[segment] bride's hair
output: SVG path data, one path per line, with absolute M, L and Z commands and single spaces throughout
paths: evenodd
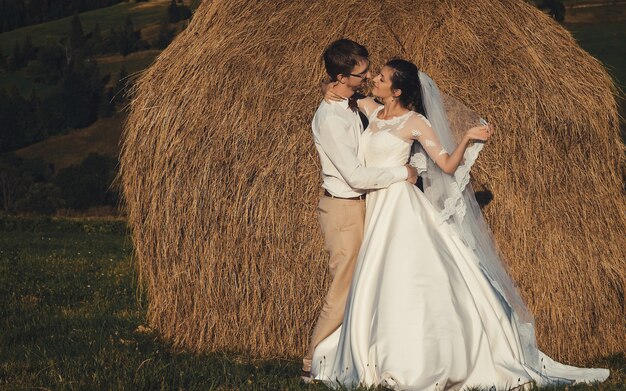
M 419 77 L 419 70 L 416 65 L 408 61 L 400 59 L 393 59 L 387 62 L 386 66 L 392 68 L 393 72 L 391 77 L 392 89 L 400 89 L 402 92 L 398 98 L 402 107 L 413 110 L 421 114 L 425 115 L 421 90 L 421 85 Z

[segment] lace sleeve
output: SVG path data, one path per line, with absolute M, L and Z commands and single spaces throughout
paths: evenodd
M 448 153 L 442 145 L 431 126 L 430 122 L 422 114 L 412 115 L 405 126 L 409 127 L 410 132 L 413 139 L 418 141 L 431 159 L 435 162 L 442 156 Z
M 382 105 L 378 103 L 371 97 L 363 97 L 365 98 L 358 99 L 357 103 L 360 111 L 362 112 L 369 118 L 378 107 L 382 106 Z

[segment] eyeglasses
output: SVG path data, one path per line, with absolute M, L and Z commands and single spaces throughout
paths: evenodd
M 356 77 L 363 79 L 366 78 L 369 71 L 369 69 L 367 69 L 363 72 L 358 74 L 354 74 L 350 73 L 348 75 Z

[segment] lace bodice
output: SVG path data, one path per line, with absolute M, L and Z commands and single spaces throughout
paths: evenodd
M 383 106 L 379 106 L 369 114 L 369 125 L 363 135 L 364 159 L 367 166 L 389 167 L 403 165 L 408 162 L 413 140 L 404 138 L 400 135 L 410 134 L 418 140 L 429 157 L 434 161 L 447 152 L 442 146 L 432 130 L 426 132 L 422 126 L 422 131 L 418 130 L 417 121 L 423 121 L 430 127 L 428 120 L 420 114 L 410 111 L 405 114 L 387 120 L 379 119 L 378 115 Z M 413 157 L 411 163 L 418 168 L 419 173 L 426 171 L 426 155 L 417 152 Z
M 409 113 L 389 120 L 381 120 L 377 118 L 377 113 L 381 110 L 377 109 L 369 117 L 369 125 L 363 135 L 363 142 L 364 160 L 366 166 L 387 167 L 401 166 L 407 164 L 412 144 L 412 140 L 405 140 L 400 138 L 395 131 L 408 117 Z

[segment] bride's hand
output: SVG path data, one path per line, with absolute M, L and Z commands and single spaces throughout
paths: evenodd
M 466 138 L 470 141 L 475 141 L 484 142 L 488 141 L 493 133 L 493 129 L 491 125 L 480 125 L 469 129 L 466 133 Z
M 339 82 L 335 82 L 325 81 L 325 80 L 321 82 L 321 92 L 325 102 L 329 103 L 332 101 L 340 101 L 345 100 L 345 98 L 339 95 L 334 92 L 334 88 L 337 84 Z

